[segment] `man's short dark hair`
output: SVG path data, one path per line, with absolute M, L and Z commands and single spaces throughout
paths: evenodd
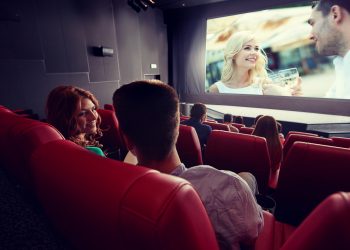
M 200 103 L 195 103 L 192 107 L 190 113 L 190 117 L 198 120 L 201 120 L 204 115 L 206 114 L 207 110 L 206 106 L 204 104 Z
M 243 124 L 243 120 L 244 120 L 242 116 L 235 116 L 235 118 L 234 122 L 236 123 Z
M 135 145 L 142 154 L 152 160 L 162 160 L 168 156 L 175 144 L 178 136 L 179 116 L 178 110 L 179 104 L 178 96 L 173 88 L 164 83 L 145 80 L 143 81 L 138 81 L 127 84 L 116 90 L 113 96 L 113 104 L 115 108 L 115 112 L 119 122 L 121 130 Z
M 350 14 L 350 1 L 348 0 L 319 0 L 317 1 L 313 1 L 312 4 L 312 8 L 315 8 L 315 10 L 320 11 L 322 12 L 323 16 L 327 16 L 330 12 L 332 6 L 334 5 L 338 5 L 343 8 L 347 10 Z
M 224 114 L 223 121 L 226 122 L 232 123 L 233 119 L 233 118 L 232 114 Z

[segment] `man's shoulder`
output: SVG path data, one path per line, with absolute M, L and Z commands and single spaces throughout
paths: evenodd
M 212 131 L 212 130 L 211 126 L 210 126 L 206 124 L 201 123 L 200 126 L 203 130 L 204 129 L 208 131 Z
M 205 180 L 202 178 L 208 178 L 209 181 L 210 179 L 210 185 L 215 185 L 222 186 L 229 185 L 234 183 L 238 183 L 238 185 L 242 184 L 244 182 L 242 178 L 237 174 L 231 171 L 224 170 L 220 170 L 208 165 L 200 165 L 189 168 L 180 176 L 186 179 L 195 181 L 196 180 Z

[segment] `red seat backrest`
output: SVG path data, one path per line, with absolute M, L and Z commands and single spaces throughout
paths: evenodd
M 227 124 L 226 124 L 211 122 L 204 121 L 203 124 L 209 125 L 213 130 L 219 130 L 226 131 L 230 131 L 230 130 Z
M 240 123 L 232 123 L 232 125 L 239 129 L 243 127 L 245 127 L 245 125 Z
M 5 108 L 4 109 L 0 109 L 0 119 L 1 123 L 0 130 L 0 153 L 4 155 L 6 155 L 6 151 L 7 153 L 10 148 L 8 147 L 9 139 L 11 142 L 11 139 L 8 134 L 11 129 L 15 126 L 19 124 L 21 124 L 28 125 L 38 121 L 36 121 L 22 117 Z M 0 161 L 1 163 L 1 159 L 0 157 Z
M 305 220 L 303 223 L 296 228 L 285 223 L 282 223 L 276 220 L 273 215 L 263 210 L 264 222 L 264 227 L 262 232 L 260 233 L 255 245 L 255 250 L 273 250 L 277 249 L 286 250 L 309 250 L 332 249 L 337 249 L 344 250 L 349 249 L 350 215 L 350 193 L 339 192 L 329 196 L 317 206 Z
M 287 141 L 287 139 L 290 135 L 295 134 L 310 136 L 318 137 L 320 135 L 313 133 L 304 132 L 296 131 L 289 131 L 287 134 L 286 139 Z
M 274 196 L 277 204 L 275 212 L 275 215 L 278 220 L 290 224 L 297 225 L 323 200 L 331 194 L 340 191 L 350 191 L 350 180 L 349 182 L 350 170 L 349 166 L 350 158 L 350 151 L 349 149 L 309 143 L 299 142 L 295 142 L 287 156 L 281 167 L 278 184 Z
M 281 249 L 282 250 L 311 250 L 330 249 L 345 250 L 349 249 L 350 243 L 350 239 L 349 235 L 350 229 L 350 193 L 337 193 L 330 196 L 321 203 L 305 220 L 296 230 L 285 243 Z
M 180 125 L 179 130 L 179 136 L 176 145 L 177 150 L 180 158 L 183 163 L 188 167 L 196 166 L 198 165 L 202 165 L 203 163 L 202 159 L 202 155 L 200 143 L 196 131 L 193 127 L 184 125 Z
M 12 113 L 14 112 L 4 106 L 0 105 L 0 112 L 7 112 Z
M 327 138 L 312 136 L 300 134 L 292 134 L 286 137 L 288 138 L 285 141 L 283 148 L 283 158 L 285 159 L 287 156 L 288 152 L 294 143 L 295 142 L 297 141 L 306 142 L 318 144 L 327 145 L 334 145 L 334 143 L 331 139 Z
M 121 155 L 125 155 L 127 151 L 126 147 L 119 130 L 119 123 L 114 112 L 115 111 L 99 109 L 97 110 L 101 118 L 101 126 L 100 126 L 103 131 L 103 135 L 99 140 L 100 143 L 103 144 L 104 148 L 108 150 L 108 151 L 116 154 L 117 159 L 119 159 L 121 152 Z
M 340 137 L 331 137 L 332 141 L 334 142 L 334 146 L 348 148 L 350 147 L 350 138 Z
M 254 130 L 254 128 L 248 127 L 242 127 L 240 128 L 239 129 L 240 134 L 241 133 L 248 134 L 252 134 Z
M 31 173 L 28 164 L 28 162 L 33 152 L 40 146 L 52 141 L 59 140 L 64 140 L 64 137 L 52 126 L 48 124 L 30 119 L 20 119 L 19 122 L 12 126 L 9 130 L 4 139 L 6 143 L 6 149 L 3 151 L 4 155 L 2 158 L 4 162 L 4 166 L 12 177 L 20 184 L 28 188 L 32 188 Z
M 144 167 L 131 165 L 118 161 L 99 156 L 69 141 L 54 141 L 36 150 L 32 157 L 31 162 L 38 198 L 55 226 L 70 243 L 74 249 L 181 249 L 187 250 L 206 249 L 218 249 L 214 232 L 204 207 L 198 195 L 189 183 L 183 179 L 161 173 Z
M 267 190 L 270 171 L 270 162 L 269 155 L 265 138 L 249 135 L 237 133 L 233 133 L 224 131 L 214 131 L 210 135 L 204 153 L 203 159 L 204 163 L 212 166 L 218 169 L 223 169 L 230 170 L 237 173 L 245 171 L 251 172 L 257 179 L 259 191 L 264 194 Z
M 109 110 L 114 111 L 114 106 L 111 104 L 104 104 L 104 108 L 105 110 Z
M 190 119 L 190 117 L 188 116 L 182 116 L 181 114 L 180 119 L 180 121 L 182 121 Z

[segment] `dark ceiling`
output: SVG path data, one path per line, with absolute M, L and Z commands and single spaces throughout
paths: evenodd
M 158 8 L 165 10 L 179 8 L 183 8 L 195 6 L 208 4 L 226 1 L 231 1 L 229 0 L 152 0 L 156 2 Z

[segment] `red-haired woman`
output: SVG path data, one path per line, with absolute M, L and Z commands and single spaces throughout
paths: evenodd
M 57 128 L 65 138 L 70 140 L 77 144 L 86 148 L 100 155 L 104 155 L 101 149 L 102 145 L 96 140 L 101 137 L 102 133 L 100 127 L 101 119 L 97 111 L 99 105 L 97 100 L 94 95 L 90 92 L 81 88 L 73 86 L 59 86 L 52 90 L 49 94 L 46 105 L 46 113 L 48 122 Z

